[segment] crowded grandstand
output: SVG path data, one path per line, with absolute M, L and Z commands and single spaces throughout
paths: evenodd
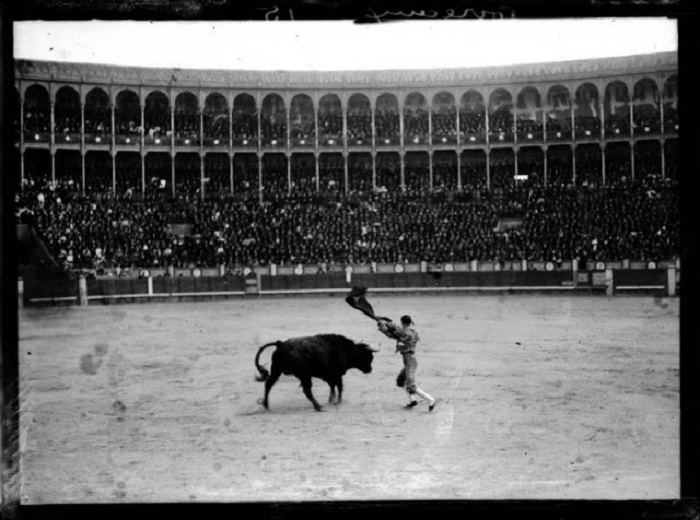
M 674 261 L 679 255 L 678 124 L 678 82 L 675 52 L 630 57 L 469 69 L 353 72 L 287 72 L 163 69 L 15 60 L 14 126 L 18 168 L 17 221 L 32 227 L 64 269 L 106 272 L 147 269 L 220 267 L 227 272 L 246 266 L 333 265 L 539 261 L 559 266 L 566 262 L 599 260 Z

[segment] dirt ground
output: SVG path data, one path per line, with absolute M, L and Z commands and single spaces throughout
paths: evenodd
M 550 296 L 512 295 L 382 296 L 369 293 L 376 312 L 397 319 L 403 314 L 412 314 L 421 338 L 418 353 L 418 385 L 443 400 L 431 414 L 425 403 L 409 411 L 402 409 L 407 397 L 393 382 L 402 362 L 391 341 L 380 334 L 372 321 L 335 296 L 30 309 L 20 311 L 22 502 L 26 504 L 132 502 L 234 502 L 425 499 L 670 499 L 679 497 L 679 299 L 638 296 Z M 326 413 L 315 412 L 293 377 L 284 375 L 271 392 L 269 412 L 256 403 L 263 394 L 263 384 L 255 381 L 254 357 L 259 346 L 273 340 L 331 331 L 381 347 L 369 376 L 352 369 L 345 377 L 344 403 L 325 406 Z M 328 385 L 314 379 L 314 394 L 323 405 L 328 400 Z M 272 348 L 262 356 L 267 365 Z

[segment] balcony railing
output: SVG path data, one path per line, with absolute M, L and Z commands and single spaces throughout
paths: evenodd
M 429 135 L 425 134 L 405 134 L 404 139 L 404 145 L 408 146 L 427 145 L 430 141 Z
M 489 132 L 489 140 L 491 144 L 514 143 L 514 135 L 512 131 L 498 130 L 493 130 Z
M 515 134 L 510 127 L 494 126 L 489 133 L 489 144 L 497 146 L 503 144 L 551 143 L 566 142 L 595 142 L 601 139 L 600 120 L 577 120 L 575 132 L 566 124 L 548 123 L 545 132 L 543 124 L 524 125 L 518 124 L 518 130 Z M 319 149 L 330 148 L 365 148 L 374 146 L 378 149 L 398 147 L 402 141 L 398 133 L 373 137 L 366 132 L 352 130 L 346 138 L 339 133 L 323 134 L 317 139 L 311 134 L 298 134 L 290 139 L 285 135 L 270 135 L 259 140 L 263 150 L 283 150 L 290 146 L 295 149 L 315 149 L 317 141 Z M 225 133 L 200 137 L 197 132 L 190 131 L 177 133 L 174 140 L 169 132 L 160 131 L 152 134 L 146 133 L 144 137 L 145 146 L 170 146 L 174 142 L 175 146 L 196 148 L 202 146 L 213 148 L 228 149 L 231 143 L 235 148 L 257 150 L 259 142 L 255 134 L 235 134 L 231 140 Z M 658 119 L 636 121 L 632 128 L 627 119 L 605 120 L 604 138 L 608 140 L 656 138 L 663 136 L 677 136 L 679 131 L 677 118 L 662 122 Z M 457 134 L 452 132 L 428 133 L 406 132 L 403 137 L 403 143 L 407 148 L 427 146 L 456 146 L 458 142 L 463 146 L 480 146 L 486 144 L 486 133 L 471 127 Z M 141 131 L 136 128 L 127 129 L 123 126 L 118 128 L 114 139 L 116 145 L 138 147 L 141 142 Z M 112 137 L 108 129 L 101 132 L 84 132 L 85 145 L 111 145 Z M 47 131 L 30 131 L 25 129 L 23 133 L 25 145 L 51 143 L 51 133 Z M 78 132 L 68 132 L 60 131 L 53 134 L 55 145 L 80 144 L 82 135 Z
M 287 144 L 287 136 L 275 137 L 266 137 L 264 136 L 261 141 L 262 147 L 265 149 L 282 149 L 286 148 Z
M 465 145 L 473 145 L 482 144 L 486 143 L 486 134 L 484 131 L 476 132 L 471 131 L 467 131 L 460 135 L 460 142 Z
M 81 142 L 81 136 L 80 132 L 62 132 L 55 134 L 55 144 L 59 145 L 64 144 L 75 144 L 79 145 Z
M 375 141 L 378 148 L 383 147 L 389 147 L 398 146 L 400 143 L 400 135 L 393 135 L 391 136 L 377 137 Z
M 195 133 L 185 132 L 176 134 L 175 139 L 175 146 L 194 147 L 199 147 L 200 143 L 199 136 Z
M 432 143 L 435 145 L 453 145 L 457 143 L 457 137 L 456 133 L 453 133 L 445 135 L 432 135 Z
M 115 144 L 122 145 L 137 147 L 141 144 L 141 137 L 140 133 L 117 133 L 115 136 Z

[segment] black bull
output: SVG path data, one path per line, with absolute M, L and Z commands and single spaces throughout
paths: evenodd
M 320 378 L 328 383 L 330 387 L 329 403 L 334 403 L 336 387 L 338 391 L 336 403 L 341 403 L 343 386 L 342 377 L 350 368 L 355 368 L 366 374 L 372 371 L 373 352 L 379 351 L 363 343 L 357 343 L 341 335 L 331 334 L 320 334 L 269 343 L 260 347 L 255 359 L 255 365 L 260 374 L 257 378 L 258 381 L 265 381 L 265 393 L 262 403 L 269 410 L 268 396 L 271 389 L 282 374 L 295 376 L 300 380 L 304 393 L 318 412 L 323 410 L 312 394 L 312 377 Z M 260 354 L 267 348 L 273 346 L 277 347 L 272 356 L 271 373 L 259 364 Z

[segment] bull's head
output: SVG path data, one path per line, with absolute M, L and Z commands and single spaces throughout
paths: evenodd
M 364 373 L 370 373 L 372 369 L 373 353 L 381 351 L 379 348 L 375 348 L 363 342 L 357 343 L 358 351 L 358 364 L 357 368 Z
M 381 349 L 378 347 L 373 347 L 368 344 L 363 341 L 365 340 L 360 340 L 357 344 L 357 346 L 365 349 L 371 352 L 378 353 Z

